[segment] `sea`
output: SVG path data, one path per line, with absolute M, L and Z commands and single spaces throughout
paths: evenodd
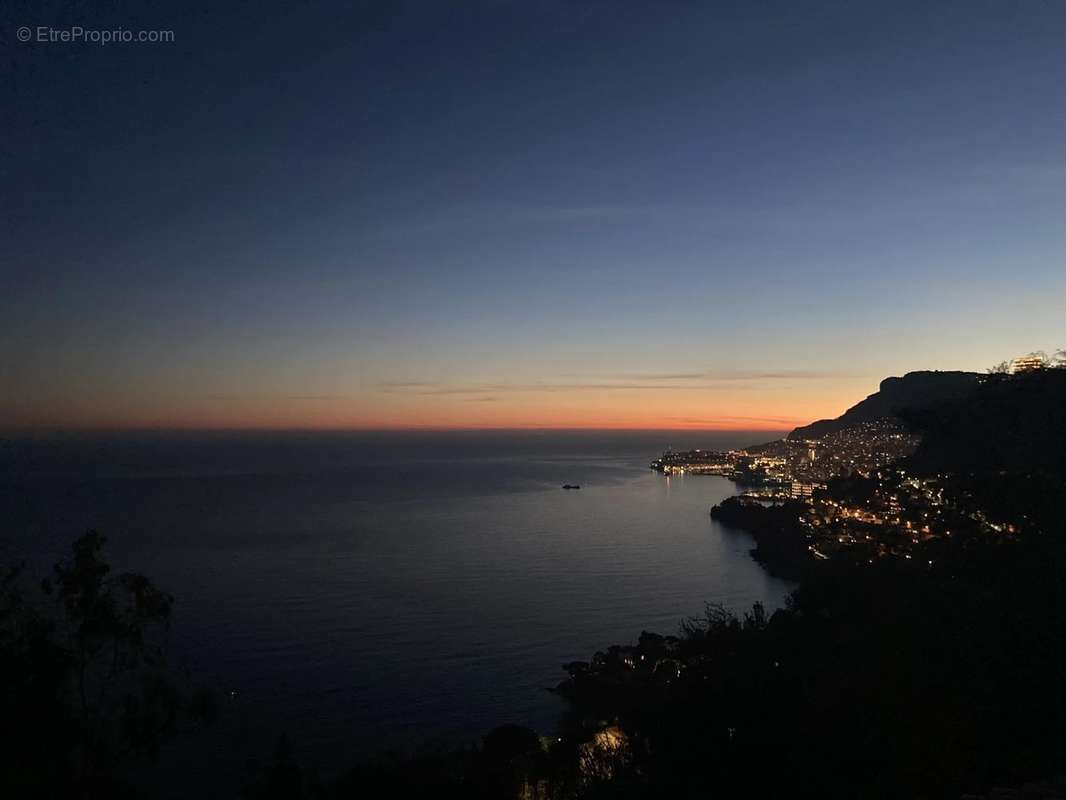
M 198 773 L 226 773 L 235 783 L 257 773 L 283 736 L 297 760 L 326 776 L 382 750 L 409 752 L 473 742 L 496 725 L 515 722 L 551 735 L 566 705 L 551 689 L 566 676 L 560 666 L 616 643 L 634 642 L 644 629 L 670 635 L 710 602 L 743 612 L 757 601 L 774 610 L 794 586 L 768 575 L 750 556 L 751 538 L 710 520 L 709 507 L 738 490 L 727 478 L 695 475 L 663 476 L 647 465 L 667 448 L 728 449 L 777 438 L 784 432 L 616 431 L 535 431 L 54 433 L 0 437 L 0 558 L 42 575 L 90 528 L 104 533 L 113 570 L 142 572 L 175 598 L 168 648 L 172 662 L 223 697 L 221 719 L 210 729 L 186 735 L 164 749 L 158 769 L 193 781 Z

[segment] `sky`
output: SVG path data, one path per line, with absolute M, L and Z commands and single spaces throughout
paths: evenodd
M 981 369 L 1033 350 L 1066 348 L 1066 3 L 1037 0 L 941 2 L 361 2 L 109 3 L 15 1 L 0 12 L 4 49 L 0 138 L 0 428 L 268 428 L 513 427 L 781 429 L 838 413 L 875 390 L 881 378 L 921 369 Z M 62 42 L 37 37 L 79 25 L 86 30 L 172 30 L 171 42 Z

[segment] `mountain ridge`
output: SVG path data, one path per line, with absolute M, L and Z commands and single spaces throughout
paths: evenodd
M 817 439 L 856 424 L 886 418 L 898 418 L 902 413 L 962 399 L 978 386 L 980 374 L 975 372 L 953 371 L 913 371 L 898 377 L 888 377 L 880 382 L 878 390 L 849 408 L 837 418 L 819 420 L 796 428 L 787 435 L 790 440 Z

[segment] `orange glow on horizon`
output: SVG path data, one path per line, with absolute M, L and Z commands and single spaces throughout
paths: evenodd
M 869 393 L 868 382 L 849 380 L 847 386 L 807 385 L 769 389 L 765 387 L 700 391 L 574 391 L 524 390 L 490 396 L 371 390 L 345 395 L 290 397 L 243 395 L 121 397 L 65 397 L 18 407 L 3 416 L 2 427 L 30 429 L 369 430 L 659 430 L 784 431 L 819 419 L 836 416 Z

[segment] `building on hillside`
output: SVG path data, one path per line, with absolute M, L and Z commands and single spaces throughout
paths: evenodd
M 1025 356 L 1014 359 L 1011 363 L 1011 373 L 1029 372 L 1045 368 L 1045 360 L 1041 356 L 1034 354 Z

